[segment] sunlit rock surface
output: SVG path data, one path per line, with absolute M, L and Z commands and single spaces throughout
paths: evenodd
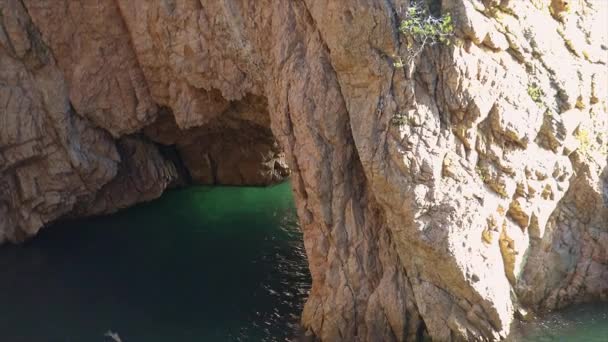
M 269 184 L 291 175 L 313 281 L 301 323 L 310 333 L 325 341 L 363 341 L 417 340 L 427 333 L 435 340 L 495 340 L 506 336 L 516 310 L 558 308 L 577 301 L 604 299 L 608 296 L 607 119 L 607 1 L 540 1 L 442 0 L 443 11 L 450 11 L 455 23 L 455 44 L 426 49 L 406 68 L 394 68 L 395 56 L 406 56 L 407 47 L 397 28 L 408 1 L 356 1 L 100 0 L 72 1 L 0 0 L 0 241 L 20 241 L 37 233 L 46 224 L 65 215 L 101 214 L 159 196 L 165 187 L 184 181 L 238 184 Z M 401 125 L 391 124 L 396 114 L 404 119 Z

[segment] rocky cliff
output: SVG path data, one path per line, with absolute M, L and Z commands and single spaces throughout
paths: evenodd
M 169 186 L 185 182 L 236 184 L 267 184 L 281 180 L 290 173 L 314 283 L 301 320 L 307 332 L 325 341 L 397 341 L 421 339 L 426 333 L 436 341 L 504 339 L 514 316 L 527 310 L 556 309 L 575 302 L 608 298 L 608 116 L 607 112 L 608 2 L 601 0 L 442 0 L 440 10 L 451 14 L 454 24 L 453 44 L 429 46 L 397 68 L 397 62 L 413 48 L 398 28 L 409 2 L 396 0 L 81 0 L 0 0 L 0 241 L 23 241 L 59 217 L 106 213 L 157 197 Z

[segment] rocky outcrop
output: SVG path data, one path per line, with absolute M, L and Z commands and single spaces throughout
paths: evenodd
M 411 50 L 398 28 L 408 2 L 376 0 L 352 1 L 107 0 L 75 1 L 0 0 L 0 240 L 20 241 L 61 216 L 105 213 L 152 198 L 185 176 L 201 183 L 266 184 L 282 179 L 290 171 L 313 282 L 301 322 L 310 334 L 327 341 L 365 341 L 416 340 L 427 334 L 436 341 L 504 339 L 517 310 L 559 308 L 576 301 L 605 299 L 608 294 L 607 125 L 606 95 L 608 91 L 606 19 L 608 7 L 604 1 L 554 1 L 442 0 L 440 9 L 453 15 L 455 34 L 453 44 L 428 47 L 399 69 L 394 63 Z
M 158 197 L 179 175 L 171 159 L 164 156 L 150 139 L 125 135 L 143 131 L 145 127 L 153 125 L 166 102 L 153 99 L 131 44 L 131 38 L 115 2 L 27 2 L 3 0 L 0 4 L 1 21 L 0 42 L 1 72 L 0 163 L 0 241 L 20 241 L 35 234 L 43 226 L 64 215 L 102 214 Z M 254 106 L 239 111 L 244 105 L 232 104 L 215 91 L 195 95 L 201 99 L 198 104 L 191 98 L 179 100 L 183 108 L 174 104 L 177 135 L 191 127 L 205 127 L 209 122 L 218 127 L 215 139 L 204 133 L 214 128 L 200 128 L 206 140 L 196 141 L 197 136 L 189 134 L 190 142 L 177 144 L 184 151 L 183 160 L 191 169 L 194 181 L 205 183 L 265 185 L 282 180 L 289 174 L 283 155 L 270 131 L 266 107 Z M 198 173 L 209 172 L 199 160 L 214 157 L 222 162 L 212 170 L 217 178 L 204 178 Z M 225 147 L 220 144 L 228 130 L 222 130 L 220 125 L 231 126 L 233 133 Z M 250 122 L 248 131 L 232 122 L 238 120 Z M 232 112 L 242 113 L 242 117 L 227 123 Z M 213 119 L 228 112 L 223 120 Z M 195 111 L 194 107 L 204 108 L 206 112 Z M 71 18 L 69 25 L 64 18 Z
M 75 204 L 71 216 L 83 216 L 105 214 L 114 212 L 120 209 L 126 208 L 140 202 L 149 201 L 159 197 L 165 189 L 181 178 L 175 164 L 169 158 L 165 158 L 154 144 L 141 138 L 128 136 L 120 139 L 116 145 L 119 152 L 121 162 L 116 175 L 112 180 L 104 185 L 91 198 L 85 198 Z

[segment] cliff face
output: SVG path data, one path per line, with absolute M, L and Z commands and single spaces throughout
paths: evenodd
M 558 308 L 577 301 L 607 299 L 608 287 L 607 54 L 607 5 L 605 1 L 515 0 L 442 0 L 442 11 L 451 13 L 455 24 L 455 44 L 427 48 L 404 68 L 394 68 L 395 59 L 408 54 L 408 45 L 397 29 L 408 2 L 377 0 L 343 1 L 136 0 L 70 1 L 0 0 L 0 241 L 21 241 L 61 216 L 105 213 L 159 196 L 164 189 L 187 178 L 200 183 L 267 184 L 283 179 L 290 172 L 314 285 L 302 316 L 303 326 L 322 340 L 414 340 L 426 332 L 435 340 L 496 339 L 506 336 L 516 310 Z

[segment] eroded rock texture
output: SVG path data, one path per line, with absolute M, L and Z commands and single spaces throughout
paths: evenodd
M 155 122 L 142 130 L 149 138 L 166 146 L 175 146 L 184 165 L 188 169 L 190 178 L 195 182 L 201 184 L 248 185 L 264 185 L 279 182 L 291 174 L 285 160 L 285 156 L 270 130 L 270 120 L 264 98 L 249 96 L 239 101 L 235 102 L 222 114 L 204 125 L 186 129 L 181 129 L 172 114 L 164 111 Z
M 329 1 L 325 0 L 95 0 L 73 1 L 0 0 L 0 240 L 20 241 L 61 216 L 105 213 L 159 196 L 165 188 L 187 177 L 202 183 L 268 184 L 282 179 L 290 172 L 314 284 L 301 320 L 308 332 L 325 341 L 413 341 L 428 333 L 435 341 L 504 339 L 516 310 L 559 308 L 577 301 L 604 299 L 608 296 L 608 198 L 607 29 L 608 4 L 604 1 L 508 0 L 442 0 L 442 11 L 451 13 L 455 23 L 455 43 L 427 48 L 403 69 L 393 66 L 398 56 L 408 56 L 408 46 L 397 28 L 408 3 L 400 0 Z

